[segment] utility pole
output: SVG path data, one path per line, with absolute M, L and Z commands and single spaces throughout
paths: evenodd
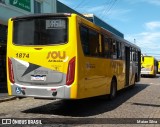
M 134 44 L 136 44 L 136 39 L 134 39 Z

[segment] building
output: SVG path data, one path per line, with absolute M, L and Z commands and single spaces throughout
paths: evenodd
M 124 38 L 124 34 L 119 31 L 113 27 L 102 20 L 96 16 L 92 14 L 84 14 L 85 17 L 87 17 L 87 19 L 99 26 L 105 28 L 103 29 L 107 29 L 109 31 L 122 38 Z
M 57 0 L 56 6 L 57 4 L 56 8 L 56 12 L 59 13 L 75 13 L 85 18 L 85 16 L 71 8 L 58 1 Z
M 51 13 L 56 12 L 56 0 L 0 0 L 0 22 L 3 24 L 7 25 L 7 20 L 11 17 L 23 15 L 37 13 Z M 4 15 L 5 14 L 7 15 Z
M 5 70 L 6 62 L 6 52 L 7 34 L 7 29 L 8 19 L 11 17 L 19 16 L 24 15 L 38 13 L 55 13 L 56 11 L 56 1 L 58 0 L 0 0 L 0 73 L 0 82 L 5 82 L 6 78 L 6 68 Z M 0 87 L 1 89 L 1 84 Z
M 92 14 L 85 14 L 83 15 L 76 11 L 70 8 L 62 3 L 58 1 L 57 2 L 56 6 L 57 5 L 56 9 L 57 7 L 57 11 L 55 12 L 62 13 L 67 13 L 65 12 L 70 13 L 74 13 L 78 14 L 92 22 L 99 26 L 104 28 L 105 29 L 106 29 L 116 35 L 122 38 L 124 38 L 124 34 L 119 31 L 113 27 L 102 20 L 96 16 Z

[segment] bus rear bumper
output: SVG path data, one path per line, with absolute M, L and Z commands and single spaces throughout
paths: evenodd
M 151 71 L 141 71 L 141 75 L 147 75 L 151 74 Z
M 13 84 L 11 85 L 12 89 L 12 95 L 14 96 L 29 97 L 41 98 L 56 99 L 70 99 L 70 87 L 66 86 L 66 85 L 55 87 L 46 87 L 42 86 L 44 87 L 32 86 L 26 86 L 17 84 Z

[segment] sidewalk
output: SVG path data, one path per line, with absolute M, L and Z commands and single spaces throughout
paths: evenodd
M 8 93 L 0 93 L 0 103 L 3 102 L 13 100 L 17 98 L 14 96 L 8 96 Z
M 0 103 L 3 102 L 15 99 L 17 98 L 13 96 L 8 96 L 8 94 L 7 87 L 5 82 L 0 82 Z

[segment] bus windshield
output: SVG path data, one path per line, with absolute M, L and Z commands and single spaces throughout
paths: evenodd
M 67 22 L 67 18 L 52 18 L 51 17 L 47 18 L 23 19 L 15 20 L 13 25 L 13 43 L 17 45 L 47 45 L 58 44 L 67 43 L 67 28 L 68 30 Z

